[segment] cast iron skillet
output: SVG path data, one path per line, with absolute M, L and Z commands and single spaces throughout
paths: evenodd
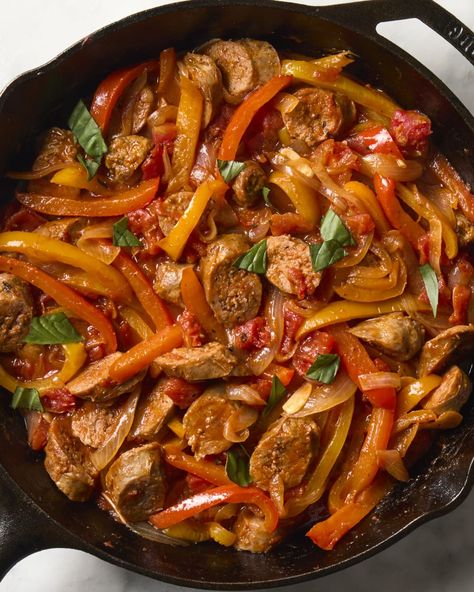
M 407 54 L 377 34 L 374 27 L 381 21 L 417 17 L 433 28 L 474 63 L 474 34 L 432 0 L 379 0 L 317 8 L 263 0 L 194 0 L 145 11 L 105 28 L 77 44 L 51 62 L 16 79 L 0 96 L 0 173 L 10 168 L 28 168 L 30 155 L 22 147 L 31 145 L 29 139 L 52 123 L 64 121 L 78 98 L 91 92 L 104 75 L 115 68 L 155 56 L 165 47 L 192 48 L 213 37 L 236 38 L 244 36 L 267 39 L 281 49 L 288 48 L 311 55 L 319 50 L 349 49 L 361 57 L 353 72 L 363 80 L 384 88 L 405 108 L 420 108 L 436 123 L 436 141 L 468 183 L 474 184 L 474 118 L 439 80 Z M 396 488 L 375 512 L 357 527 L 330 553 L 322 553 L 301 533 L 266 555 L 256 555 L 204 544 L 186 547 L 171 547 L 140 539 L 90 503 L 80 504 L 70 502 L 56 489 L 44 470 L 42 458 L 27 447 L 22 419 L 8 408 L 8 396 L 0 397 L 0 577 L 23 556 L 51 547 L 68 547 L 88 552 L 113 563 L 157 579 L 198 588 L 246 589 L 289 584 L 317 577 L 339 570 L 378 552 L 424 522 L 454 508 L 470 491 L 474 478 L 474 404 L 466 409 L 463 425 L 449 433 L 418 469 L 411 483 Z M 3 185 L 2 196 L 12 188 Z

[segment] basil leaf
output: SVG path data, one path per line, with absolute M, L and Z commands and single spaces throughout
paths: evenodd
M 334 240 L 338 241 L 341 246 L 352 246 L 356 244 L 350 232 L 344 224 L 340 217 L 331 209 L 329 209 L 323 218 L 320 229 L 321 235 L 324 241 Z
M 246 253 L 242 255 L 235 260 L 233 265 L 238 268 L 259 274 L 265 274 L 267 267 L 267 255 L 266 251 L 267 247 L 267 243 L 265 239 L 255 245 Z
M 334 381 L 340 365 L 340 357 L 336 354 L 318 354 L 318 355 L 306 374 L 309 379 L 318 381 L 326 384 L 330 384 Z
M 63 312 L 59 312 L 38 317 L 34 317 L 31 322 L 29 333 L 24 340 L 27 343 L 45 345 L 57 344 L 76 343 L 81 342 L 83 339 Z
M 272 381 L 272 386 L 270 395 L 266 405 L 262 413 L 262 417 L 267 417 L 274 407 L 280 402 L 287 392 L 285 387 L 277 376 L 273 376 Z
M 217 162 L 218 168 L 226 184 L 236 178 L 238 174 L 244 170 L 246 166 L 244 162 L 220 160 L 218 158 Z
M 32 388 L 17 387 L 14 393 L 10 404 L 11 408 L 16 409 L 18 408 L 32 410 L 43 412 L 44 410 L 40 397 L 38 389 Z
M 252 481 L 249 472 L 249 461 L 248 456 L 243 454 L 241 450 L 235 448 L 227 451 L 226 462 L 225 467 L 226 473 L 230 480 L 243 487 L 247 487 Z
M 439 291 L 438 280 L 435 272 L 429 263 L 427 263 L 419 268 L 425 287 L 426 291 L 433 313 L 433 314 L 436 319 L 439 297 Z
M 321 243 L 313 244 L 309 245 L 313 271 L 318 272 L 326 268 L 340 260 L 347 255 L 346 251 L 336 239 L 331 239 Z
M 263 199 L 266 205 L 273 208 L 274 207 L 272 203 L 269 198 L 270 189 L 267 187 L 263 187 L 262 192 Z
M 89 161 L 81 156 L 78 157 L 79 162 L 86 168 L 89 178 L 93 177 L 100 165 L 102 157 L 107 151 L 107 146 L 105 142 L 100 129 L 82 100 L 79 100 L 68 121 L 68 124 L 78 142 L 90 159 Z
M 117 222 L 113 224 L 113 245 L 123 247 L 141 247 L 142 245 L 139 239 L 135 235 L 135 234 L 128 229 L 128 217 L 125 216 Z

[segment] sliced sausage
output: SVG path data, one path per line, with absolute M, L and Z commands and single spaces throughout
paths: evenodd
M 431 373 L 438 373 L 444 370 L 448 365 L 461 359 L 470 353 L 474 350 L 474 325 L 457 325 L 442 332 L 432 339 L 426 342 L 421 351 L 418 370 L 419 376 L 424 376 Z
M 186 53 L 183 59 L 184 72 L 187 77 L 198 86 L 202 93 L 204 98 L 204 105 L 202 121 L 202 129 L 206 128 L 210 121 L 215 115 L 223 97 L 223 93 L 221 72 L 212 58 L 207 55 L 194 53 Z
M 264 527 L 264 520 L 248 508 L 243 508 L 239 513 L 233 528 L 233 531 L 236 536 L 236 540 L 234 544 L 235 548 L 256 553 L 263 553 L 268 551 L 280 541 L 282 537 L 278 530 L 269 534 Z
M 350 329 L 351 333 L 369 344 L 386 355 L 399 361 L 406 361 L 412 359 L 420 350 L 424 342 L 425 332 L 424 327 L 417 321 L 401 313 L 392 313 L 364 321 Z
M 319 428 L 311 418 L 301 418 L 283 417 L 271 425 L 261 438 L 251 456 L 249 465 L 250 475 L 257 486 L 268 491 L 277 478 L 282 483 L 285 489 L 294 487 L 300 484 L 306 474 L 307 470 L 317 451 L 319 440 Z
M 154 284 L 154 290 L 161 298 L 173 304 L 184 307 L 181 295 L 181 282 L 184 269 L 193 265 L 176 263 L 172 261 L 163 261 L 157 266 Z
M 71 432 L 76 437 L 85 445 L 95 448 L 101 447 L 105 441 L 109 438 L 116 428 L 120 420 L 123 409 L 121 405 L 103 406 L 98 405 L 90 401 L 86 401 L 83 405 L 72 414 L 71 421 Z
M 158 221 L 160 228 L 164 235 L 167 235 L 171 231 L 190 203 L 193 193 L 188 191 L 181 191 L 170 195 L 160 204 Z
M 131 391 L 135 385 L 141 381 L 145 374 L 145 370 L 139 373 L 122 384 L 118 384 L 112 381 L 109 377 L 109 371 L 111 367 L 122 354 L 119 352 L 115 352 L 89 365 L 78 375 L 66 385 L 70 393 L 80 398 L 87 399 L 97 402 L 104 402 L 112 400 L 123 394 Z
M 12 352 L 18 349 L 29 332 L 31 321 L 33 317 L 33 312 L 31 292 L 27 283 L 11 274 L 5 273 L 0 273 L 0 317 L 2 320 L 0 327 L 0 352 Z
M 474 245 L 474 225 L 460 212 L 455 212 L 456 222 L 456 232 L 458 239 L 460 247 L 465 248 Z
M 209 380 L 228 376 L 236 364 L 235 356 L 226 348 L 221 344 L 217 342 L 211 342 L 199 347 L 185 347 L 177 348 L 155 359 L 155 363 L 169 376 L 174 377 L 183 378 L 189 382 L 194 382 L 204 380 Z
M 166 483 L 161 464 L 161 455 L 157 443 L 152 443 L 126 451 L 112 464 L 106 475 L 105 482 L 107 490 L 122 516 L 128 521 L 133 522 L 144 521 L 153 513 L 163 508 L 166 491 Z
M 209 245 L 206 256 L 201 259 L 201 274 L 206 297 L 218 321 L 228 327 L 236 324 L 240 324 L 257 316 L 261 301 L 262 293 L 262 283 L 257 275 L 237 268 L 233 265 L 236 259 L 250 248 L 250 244 L 244 236 L 239 234 L 227 234 L 221 236 Z
M 283 120 L 291 139 L 304 141 L 310 149 L 330 137 L 337 136 L 342 129 L 348 125 L 348 121 L 354 118 L 355 114 L 354 104 L 342 95 L 336 95 L 332 92 L 316 88 L 301 88 L 293 94 L 300 101 L 291 111 L 283 113 Z
M 293 294 L 300 298 L 312 295 L 320 283 L 321 273 L 313 271 L 309 248 L 303 240 L 286 235 L 267 237 L 267 267 L 266 276 L 269 281 L 280 290 L 289 294 Z
M 60 163 L 72 163 L 76 161 L 77 153 L 77 147 L 75 143 L 73 134 L 71 131 L 53 127 L 47 133 L 44 139 L 39 153 L 31 169 L 35 171 Z
M 48 434 L 48 441 L 45 448 L 45 467 L 48 473 L 59 489 L 70 499 L 74 501 L 87 501 L 93 493 L 97 476 L 97 472 L 91 461 L 88 449 L 71 432 L 71 419 L 67 416 L 56 416 L 51 423 Z
M 266 176 L 261 166 L 253 161 L 245 161 L 245 168 L 236 177 L 232 185 L 234 201 L 239 205 L 245 207 L 251 206 L 257 199 L 262 197 L 262 191 L 265 186 L 266 180 Z
M 280 59 L 276 50 L 270 43 L 261 40 L 247 39 L 243 39 L 237 42 L 246 47 L 250 55 L 257 74 L 257 84 L 260 85 L 264 84 L 272 78 L 280 73 Z
M 472 384 L 468 376 L 457 366 L 452 366 L 443 376 L 441 384 L 428 398 L 423 401 L 422 406 L 426 409 L 433 410 L 437 415 L 449 411 L 459 411 L 463 405 L 467 402 L 472 391 Z
M 148 139 L 142 136 L 137 135 L 117 136 L 111 143 L 105 161 L 105 165 L 108 170 L 108 175 L 113 182 L 121 183 L 130 179 L 137 169 L 143 162 L 148 152 L 152 146 L 152 142 Z
M 138 134 L 146 124 L 147 120 L 153 109 L 155 98 L 152 88 L 147 85 L 140 91 L 133 108 L 132 128 L 131 130 L 132 134 Z
M 140 398 L 135 414 L 134 421 L 129 435 L 129 439 L 141 441 L 150 441 L 156 438 L 161 429 L 165 426 L 174 408 L 174 402 L 164 391 L 164 385 L 166 381 L 160 380 L 150 393 Z

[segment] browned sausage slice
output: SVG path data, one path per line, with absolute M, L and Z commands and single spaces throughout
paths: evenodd
M 465 248 L 474 245 L 474 225 L 460 212 L 455 212 L 456 222 L 456 232 L 459 242 L 459 246 Z
M 148 139 L 142 136 L 136 135 L 130 135 L 126 136 L 120 136 L 114 139 L 111 143 L 105 160 L 105 164 L 109 172 L 109 176 L 113 182 L 123 182 L 129 179 L 143 162 L 148 152 L 152 146 L 152 142 Z
M 163 261 L 157 266 L 154 284 L 154 289 L 157 294 L 166 301 L 179 306 L 184 307 L 181 295 L 181 282 L 184 269 L 192 266 L 188 264 L 182 264 L 171 261 Z
M 12 352 L 18 349 L 22 344 L 29 331 L 33 313 L 32 300 L 30 290 L 28 284 L 22 280 L 8 273 L 0 273 L 0 317 L 2 321 L 0 327 L 0 352 Z
M 223 98 L 223 93 L 221 72 L 212 58 L 204 54 L 190 53 L 186 53 L 183 59 L 184 72 L 186 76 L 198 86 L 202 93 L 204 98 L 204 106 L 202 122 L 202 128 L 206 128 L 209 123 L 214 116 Z
M 170 195 L 160 204 L 160 212 L 158 220 L 160 228 L 164 235 L 168 235 L 179 219 L 185 211 L 192 199 L 193 193 L 189 191 L 181 191 Z
M 441 372 L 450 364 L 461 359 L 474 351 L 474 325 L 458 325 L 441 332 L 440 334 L 425 343 L 421 351 L 418 370 L 419 376 L 424 376 L 428 374 Z
M 165 425 L 171 414 L 174 408 L 174 404 L 172 400 L 163 390 L 163 385 L 164 381 L 160 380 L 150 393 L 140 398 L 135 414 L 134 421 L 131 431 L 129 435 L 129 439 L 141 441 L 149 441 L 155 439 L 160 431 Z
M 280 73 L 280 60 L 277 52 L 271 44 L 265 41 L 250 39 L 243 39 L 237 42 L 246 47 L 250 54 L 253 63 L 257 73 L 257 84 L 260 85 L 264 84 L 272 78 Z
M 76 161 L 77 151 L 77 147 L 75 143 L 73 134 L 71 131 L 53 127 L 47 133 L 44 139 L 39 153 L 31 169 L 35 171 L 60 163 L 71 163 Z
M 265 186 L 266 180 L 266 176 L 261 166 L 253 161 L 245 161 L 245 168 L 237 176 L 232 184 L 232 188 L 234 192 L 233 199 L 239 206 L 247 207 L 251 206 L 257 199 L 262 197 L 262 191 Z
M 97 472 L 91 461 L 88 450 L 71 432 L 71 419 L 67 416 L 56 416 L 51 423 L 48 434 L 48 441 L 45 448 L 45 467 L 48 473 L 59 489 L 70 499 L 74 501 L 85 501 L 90 498 L 94 490 Z
M 129 450 L 120 455 L 111 466 L 106 475 L 105 482 L 107 491 L 116 505 L 121 514 L 127 521 L 136 522 L 145 520 L 153 513 L 163 508 L 166 491 L 166 483 L 161 466 L 161 455 L 158 445 L 154 443 Z
M 472 384 L 468 376 L 457 366 L 452 366 L 443 376 L 441 384 L 428 398 L 423 401 L 422 406 L 426 409 L 433 410 L 437 415 L 449 411 L 459 411 L 463 405 L 467 402 L 472 391 Z
M 237 538 L 234 544 L 235 548 L 256 553 L 263 553 L 268 551 L 282 539 L 281 535 L 277 530 L 269 534 L 264 527 L 264 522 L 262 518 L 255 515 L 253 511 L 248 508 L 243 508 L 239 513 L 233 528 L 233 531 Z
M 102 406 L 87 400 L 80 408 L 73 412 L 71 419 L 71 428 L 72 434 L 80 440 L 85 445 L 95 448 L 99 448 L 110 436 L 116 428 L 121 416 L 122 410 L 122 405 Z

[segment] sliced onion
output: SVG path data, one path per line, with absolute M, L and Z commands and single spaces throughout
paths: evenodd
M 336 213 L 341 213 L 347 210 L 348 204 L 352 205 L 358 210 L 363 213 L 367 212 L 367 209 L 363 201 L 353 193 L 344 189 L 333 180 L 323 165 L 320 161 L 312 161 L 312 168 L 321 183 L 320 193 L 324 195 L 329 200 L 336 210 Z
M 264 239 L 268 232 L 270 228 L 270 222 L 266 221 L 252 228 L 247 231 L 247 235 L 252 243 L 257 243 Z
M 255 389 L 246 384 L 230 384 L 226 386 L 225 391 L 227 398 L 231 400 L 240 401 L 250 406 L 262 406 L 266 405 L 266 402 Z
M 277 509 L 279 516 L 282 516 L 284 511 L 284 483 L 281 476 L 277 471 L 270 481 L 269 486 L 269 491 L 270 497 L 275 505 Z
M 456 218 L 453 210 L 457 208 L 457 201 L 455 196 L 452 191 L 438 185 L 434 186 L 423 185 L 422 193 L 427 196 L 429 200 L 437 205 L 439 209 L 446 217 L 452 227 L 456 227 Z
M 115 429 L 101 447 L 91 453 L 91 460 L 98 471 L 104 469 L 112 460 L 122 445 L 130 430 L 134 419 L 136 406 L 140 395 L 140 387 L 136 387 L 128 398 L 124 405 L 121 416 Z
M 275 97 L 272 102 L 273 107 L 278 110 L 281 114 L 285 114 L 290 113 L 297 107 L 300 101 L 296 96 L 285 92 L 280 92 Z
M 274 359 L 279 351 L 284 329 L 283 305 L 285 300 L 283 295 L 277 288 L 272 288 L 269 299 L 266 306 L 265 315 L 272 334 L 270 345 L 263 348 L 248 358 L 247 363 L 250 370 L 254 375 L 258 376 L 264 372 L 264 371 Z
M 234 443 L 240 443 L 245 441 L 249 436 L 249 432 L 248 428 L 257 421 L 259 413 L 255 408 L 243 405 L 230 416 L 225 423 L 223 433 L 225 439 Z
M 75 245 L 84 252 L 98 259 L 102 262 L 109 265 L 113 262 L 120 252 L 120 247 L 112 245 L 107 241 L 101 240 L 113 237 L 113 223 L 109 221 L 85 227 Z
M 352 381 L 344 371 L 340 370 L 334 382 L 331 384 L 318 387 L 313 387 L 310 396 L 302 409 L 293 415 L 293 417 L 303 417 L 326 411 L 344 402 L 354 395 L 357 389 L 357 385 Z
M 359 158 L 360 172 L 366 176 L 373 177 L 376 173 L 391 178 L 396 181 L 411 181 L 417 179 L 423 173 L 423 167 L 419 162 L 412 160 L 404 160 L 389 154 L 370 154 Z
M 356 265 L 362 261 L 366 255 L 373 241 L 374 231 L 367 234 L 360 237 L 357 245 L 354 250 L 342 259 L 334 264 L 334 267 L 339 268 L 352 267 Z
M 215 220 L 215 216 L 216 212 L 214 210 L 209 213 L 206 220 L 207 226 L 207 230 L 204 234 L 200 229 L 199 232 L 199 237 L 203 242 L 208 243 L 213 241 L 217 237 L 218 232 Z
M 360 374 L 358 378 L 361 389 L 365 391 L 368 391 L 376 389 L 390 388 L 401 389 L 401 379 L 399 374 L 391 372 L 372 372 L 374 373 Z
M 376 453 L 378 466 L 389 473 L 393 477 L 399 481 L 406 482 L 410 480 L 409 474 L 404 464 L 401 456 L 398 450 L 377 450 Z
M 22 180 L 36 180 L 44 177 L 52 173 L 65 168 L 69 167 L 74 163 L 68 162 L 60 162 L 35 170 L 24 172 L 20 172 L 12 171 L 7 173 L 6 177 L 13 179 Z
M 298 388 L 285 403 L 282 408 L 284 412 L 290 415 L 296 413 L 302 409 L 308 400 L 313 388 L 313 384 L 306 382 Z
M 171 161 L 167 150 L 163 150 L 162 157 L 163 162 L 164 170 L 162 177 L 162 178 L 164 182 L 168 182 L 171 178 L 173 174 L 173 171 Z

